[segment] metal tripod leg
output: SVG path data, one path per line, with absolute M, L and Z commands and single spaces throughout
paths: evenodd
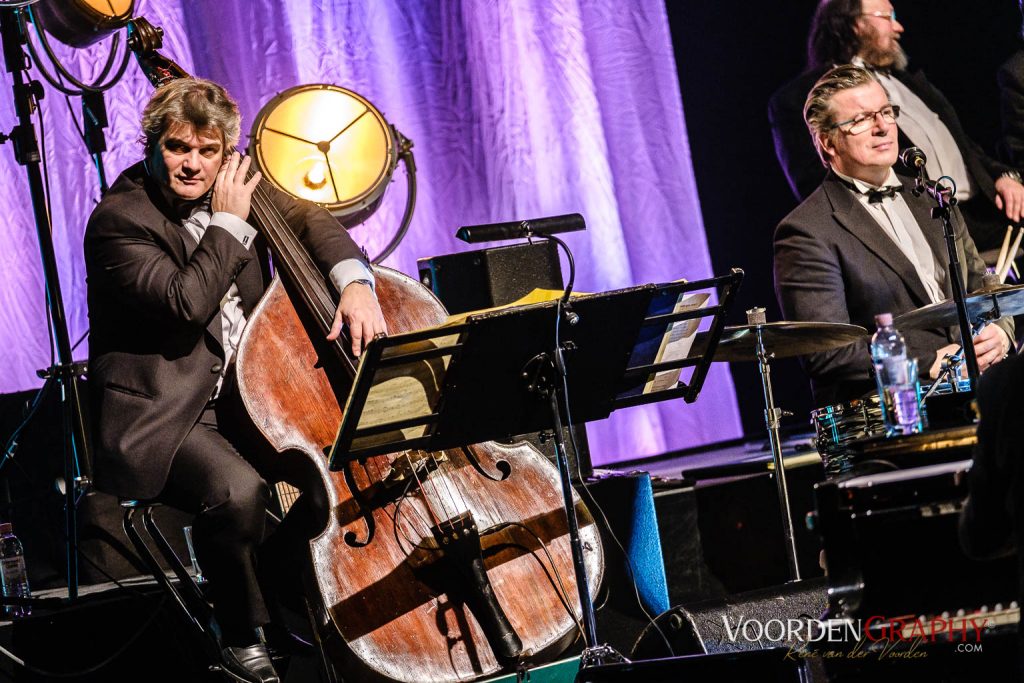
M 764 395 L 766 425 L 768 432 L 775 472 L 775 477 L 786 546 L 787 558 L 791 580 L 798 582 L 801 578 L 798 565 L 791 510 L 789 500 L 785 469 L 782 454 L 779 426 L 782 410 L 775 406 L 771 381 L 769 361 L 770 357 L 763 344 L 762 329 L 759 325 L 756 329 L 758 359 Z

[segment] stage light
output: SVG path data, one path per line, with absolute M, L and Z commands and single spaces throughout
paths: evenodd
M 367 219 L 378 207 L 404 148 L 411 145 L 368 100 L 354 92 L 338 86 L 326 84 L 311 84 L 288 89 L 269 101 L 258 114 L 250 132 L 249 153 L 266 178 L 288 194 L 315 202 L 325 207 L 348 228 Z
M 84 48 L 94 43 L 125 26 L 131 18 L 134 11 L 134 0 L 42 0 L 34 6 L 35 15 L 45 30 L 63 43 L 76 48 Z

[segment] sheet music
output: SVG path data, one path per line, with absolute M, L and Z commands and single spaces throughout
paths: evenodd
M 667 362 L 687 358 L 701 319 L 679 321 L 672 323 L 662 337 L 661 342 L 653 363 Z M 683 368 L 679 368 L 656 373 L 649 379 L 642 393 L 647 394 L 676 387 Z M 690 295 L 680 294 L 672 311 L 674 313 L 680 313 L 698 309 L 706 305 L 710 297 L 709 293 L 700 292 Z

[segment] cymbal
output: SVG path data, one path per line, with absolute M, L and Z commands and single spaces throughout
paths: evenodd
M 986 290 L 980 290 L 969 294 L 966 299 L 968 319 L 973 322 L 994 311 L 996 301 L 1001 315 L 1016 315 L 1024 313 L 1024 285 L 1003 285 Z M 955 303 L 951 298 L 947 300 L 904 313 L 894 318 L 894 324 L 897 328 L 918 329 L 926 329 L 956 326 L 959 322 Z
M 840 323 L 779 321 L 760 325 L 728 326 L 724 328 L 713 359 L 717 362 L 757 361 L 756 327 L 760 327 L 765 350 L 778 358 L 806 355 L 844 347 L 868 336 L 868 330 L 856 325 Z M 699 333 L 694 343 L 695 348 L 706 348 L 706 333 Z

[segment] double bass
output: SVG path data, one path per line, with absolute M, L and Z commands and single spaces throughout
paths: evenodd
M 328 470 L 328 451 L 334 442 L 356 367 L 344 339 L 331 343 L 325 339 L 335 312 L 336 295 L 272 203 L 264 179 L 252 194 L 252 218 L 271 249 L 275 270 L 272 282 L 249 318 L 237 352 L 236 371 L 240 397 L 256 429 L 284 457 L 309 458 L 320 475 L 328 505 L 325 528 L 309 544 L 312 573 L 305 590 L 320 644 L 349 680 L 464 681 L 548 658 L 565 649 L 583 628 L 558 471 L 533 445 L 484 443 L 438 452 L 411 451 L 371 457 L 348 463 L 342 472 Z M 393 270 L 375 266 L 376 292 L 390 332 L 405 332 L 443 324 L 447 312 L 423 285 Z M 186 75 L 177 65 L 158 54 L 160 33 L 137 18 L 129 41 L 153 84 Z M 596 593 L 603 571 L 603 553 L 597 527 L 578 495 L 573 495 L 592 593 Z

